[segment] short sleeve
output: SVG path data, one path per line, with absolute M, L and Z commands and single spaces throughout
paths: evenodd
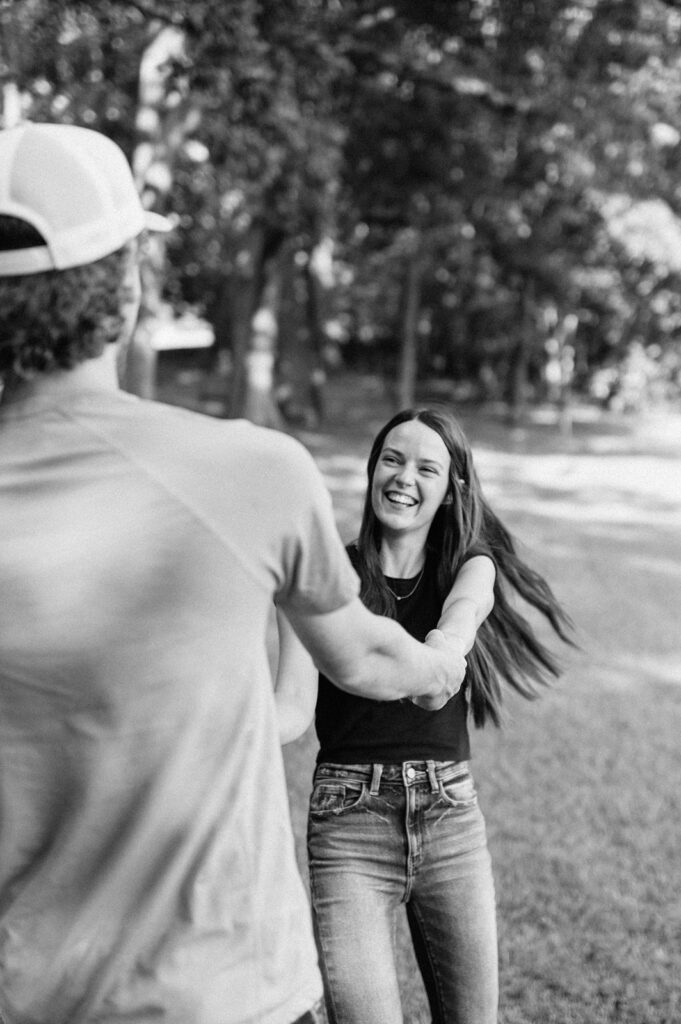
M 359 594 L 359 579 L 352 566 L 336 528 L 330 495 L 321 475 L 309 453 L 301 446 L 296 446 L 297 450 L 291 454 L 291 471 L 295 470 L 295 487 L 288 488 L 293 506 L 289 506 L 287 519 L 291 525 L 289 534 L 283 538 L 282 559 L 283 575 L 276 597 L 277 604 L 300 611 L 316 614 L 334 611 L 353 600 Z
M 267 429 L 242 420 L 222 421 L 196 416 L 180 420 L 185 431 L 171 458 L 165 458 L 161 469 L 154 465 L 155 476 L 162 475 L 164 485 L 182 500 L 254 582 L 280 605 L 312 614 L 327 613 L 348 604 L 359 592 L 359 582 L 347 556 L 335 524 L 330 495 L 311 455 L 300 442 L 278 430 Z
M 494 562 L 495 560 L 491 548 L 483 542 L 478 542 L 470 547 L 464 555 L 461 562 L 461 565 L 475 557 L 481 556 L 485 556 L 489 558 Z

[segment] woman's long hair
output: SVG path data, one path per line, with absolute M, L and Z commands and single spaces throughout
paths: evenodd
M 574 646 L 571 636 L 572 624 L 543 577 L 526 565 L 518 556 L 512 536 L 486 502 L 474 467 L 470 445 L 459 423 L 446 409 L 420 408 L 402 410 L 384 426 L 374 440 L 367 464 L 368 486 L 357 548 L 357 570 L 362 583 L 361 596 L 366 606 L 376 613 L 396 617 L 395 601 L 385 582 L 379 556 L 382 526 L 374 511 L 371 496 L 374 471 L 388 433 L 401 423 L 416 419 L 437 433 L 450 454 L 449 491 L 452 500 L 438 509 L 430 528 L 427 541 L 428 554 L 437 560 L 437 585 L 443 602 L 468 554 L 474 548 L 488 549 L 496 567 L 493 610 L 478 630 L 474 646 L 467 656 L 467 681 L 474 723 L 480 727 L 489 719 L 499 726 L 503 681 L 529 700 L 537 695 L 537 684 L 544 684 L 561 673 L 555 657 L 537 637 L 533 625 L 511 604 L 515 593 L 541 613 L 561 640 Z

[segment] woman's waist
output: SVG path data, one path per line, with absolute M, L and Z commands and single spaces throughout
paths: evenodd
M 403 734 L 377 731 L 372 735 L 365 735 L 362 730 L 338 730 L 334 736 L 317 731 L 320 747 L 316 760 L 317 764 L 328 763 L 348 766 L 382 764 L 422 764 L 432 762 L 442 764 L 469 761 L 471 753 L 470 743 L 466 721 L 455 723 L 446 736 Z
M 322 761 L 317 764 L 314 774 L 314 782 L 324 779 L 336 779 L 348 782 L 365 783 L 374 788 L 379 785 L 384 786 L 406 787 L 424 785 L 435 788 L 437 783 L 446 783 L 470 775 L 470 760 L 429 760 L 379 761 L 352 764 L 329 761 Z

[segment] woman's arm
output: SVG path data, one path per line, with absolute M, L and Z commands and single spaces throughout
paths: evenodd
M 275 684 L 275 699 L 279 729 L 280 743 L 285 744 L 291 742 L 303 734 L 312 722 L 316 703 L 318 680 L 318 672 L 309 654 L 298 638 L 285 615 L 277 607 L 276 612 L 279 640 L 279 653 Z
M 460 643 L 462 655 L 467 654 L 473 646 L 478 628 L 490 613 L 494 605 L 494 593 L 495 569 L 493 561 L 485 555 L 478 555 L 466 561 L 458 573 L 454 583 L 443 604 L 442 612 L 437 627 L 451 643 Z
M 464 657 L 473 646 L 478 628 L 492 610 L 494 603 L 494 594 L 493 590 L 496 571 L 493 562 L 489 557 L 481 555 L 469 559 L 459 571 L 450 591 L 445 600 L 437 627 L 429 633 L 426 639 L 431 641 L 439 633 L 443 635 L 447 647 Z M 427 710 L 431 709 L 428 703 L 416 696 L 411 698 L 416 705 Z

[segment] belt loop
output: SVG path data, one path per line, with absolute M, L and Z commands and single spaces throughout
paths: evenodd
M 383 764 L 379 763 L 374 763 L 373 766 L 371 783 L 369 793 L 373 796 L 378 796 L 383 769 Z
M 435 763 L 433 760 L 426 761 L 427 772 L 430 784 L 431 790 L 434 793 L 439 791 L 439 786 L 436 774 Z

